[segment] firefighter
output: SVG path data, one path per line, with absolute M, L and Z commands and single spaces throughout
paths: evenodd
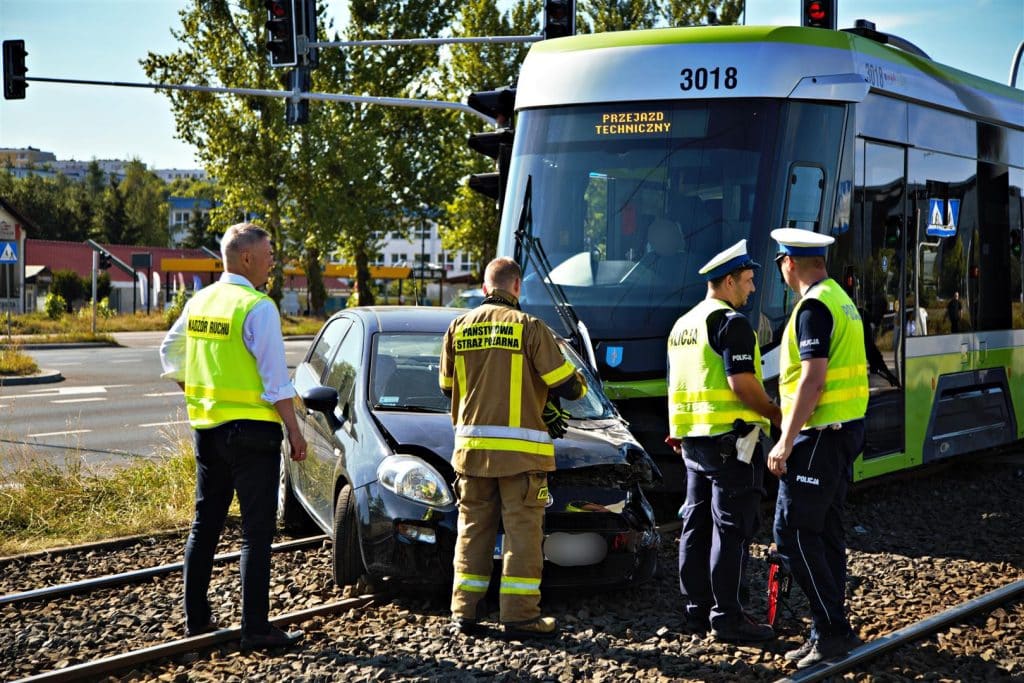
M 780 408 L 772 402 L 761 384 L 760 352 L 754 331 L 746 317 L 738 312 L 755 289 L 754 274 L 759 265 L 748 256 L 744 239 L 714 257 L 698 271 L 707 282 L 707 297 L 676 322 L 668 339 L 670 444 L 683 455 L 687 470 L 687 497 L 681 513 L 683 522 L 679 550 L 680 583 L 687 625 L 690 631 L 702 633 L 710 628 L 715 639 L 727 642 L 754 642 L 774 638 L 773 628 L 756 622 L 742 609 L 740 595 L 749 545 L 756 531 L 764 470 L 764 456 L 759 444 L 760 433 L 771 423 L 780 424 Z
M 846 555 L 842 511 L 854 458 L 863 450 L 869 389 L 863 325 L 858 309 L 839 283 L 828 277 L 825 262 L 826 249 L 835 238 L 796 228 L 782 228 L 770 234 L 781 246 L 775 261 L 786 284 L 801 297 L 792 312 L 781 339 L 779 387 L 783 417 L 780 437 L 768 456 L 768 468 L 780 478 L 773 534 L 780 554 L 787 560 L 794 578 L 809 600 L 813 628 L 803 645 L 783 655 L 802 669 L 847 653 L 862 643 L 850 627 L 845 611 Z
M 443 339 L 439 379 L 441 389 L 452 398 L 451 414 L 455 429 L 455 446 L 452 459 L 459 502 L 459 517 L 455 552 L 452 621 L 457 630 L 470 636 L 482 632 L 477 611 L 489 587 L 499 521 L 504 527 L 499 598 L 500 619 L 506 633 L 515 636 L 555 636 L 559 628 L 555 619 L 539 615 L 544 509 L 548 503 L 547 472 L 555 470 L 553 439 L 564 435 L 568 414 L 560 408 L 559 397 L 576 401 L 588 391 L 584 377 L 562 354 L 552 332 L 544 322 L 520 311 L 518 303 L 522 276 L 520 266 L 507 256 L 491 260 L 485 271 L 483 290 L 486 297 L 478 307 L 452 321 Z

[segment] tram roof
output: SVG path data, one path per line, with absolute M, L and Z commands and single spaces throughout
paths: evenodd
M 656 29 L 579 35 L 534 43 L 521 70 L 516 97 L 516 109 L 586 103 L 748 97 L 762 97 L 842 101 L 861 101 L 870 90 L 1024 128 L 1024 92 L 848 32 L 788 26 L 716 26 Z M 710 73 L 705 89 L 681 90 L 681 71 L 701 68 Z M 735 68 L 736 86 L 725 87 L 726 70 Z M 716 75 L 718 88 L 709 87 Z

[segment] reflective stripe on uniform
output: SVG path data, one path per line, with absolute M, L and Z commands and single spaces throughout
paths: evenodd
M 467 592 L 482 593 L 487 591 L 489 584 L 489 576 L 457 573 L 455 575 L 455 586 L 456 590 L 462 590 Z
M 521 421 L 523 367 L 523 356 L 520 354 L 512 354 L 511 359 L 509 390 L 509 410 L 508 423 L 509 427 L 519 428 Z
M 517 452 L 522 454 L 554 457 L 554 443 L 545 444 L 514 439 L 470 437 L 455 437 L 455 448 L 465 450 L 484 450 Z
M 242 389 L 221 388 L 215 387 L 186 384 L 184 393 L 186 397 L 205 399 L 214 399 L 222 401 L 245 403 L 256 403 L 262 401 L 261 392 Z
M 456 377 L 458 381 L 459 389 L 459 394 L 461 400 L 465 400 L 466 392 L 466 378 L 465 361 L 464 357 L 460 355 L 456 355 L 454 360 L 456 372 Z
M 444 390 L 449 390 L 453 388 L 454 382 L 452 376 L 441 376 L 440 381 L 440 388 Z
M 569 361 L 565 361 L 563 365 L 541 376 L 541 378 L 548 387 L 559 384 L 574 373 L 575 369 L 573 365 Z
M 500 593 L 503 594 L 526 595 L 540 595 L 540 586 L 541 580 L 521 577 L 507 577 L 503 576 L 501 580 Z
M 455 430 L 456 437 L 477 437 L 492 438 L 513 439 L 551 444 L 551 438 L 548 432 L 520 427 L 508 427 L 497 425 L 458 425 Z

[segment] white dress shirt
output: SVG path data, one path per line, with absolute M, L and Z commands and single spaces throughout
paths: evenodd
M 243 326 L 243 342 L 255 359 L 264 389 L 260 396 L 270 404 L 297 395 L 289 379 L 284 350 L 279 312 L 272 299 L 266 299 L 256 304 L 246 317 Z M 168 332 L 160 347 L 161 362 L 164 370 L 161 377 L 183 382 L 187 335 L 186 330 L 187 314 L 190 301 L 186 303 L 182 313 Z M 219 282 L 252 287 L 251 283 L 243 275 L 224 272 Z

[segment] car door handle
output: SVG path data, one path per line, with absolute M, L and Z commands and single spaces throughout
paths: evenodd
M 337 448 L 334 448 L 334 453 L 335 457 L 340 458 L 342 454 L 341 450 Z

